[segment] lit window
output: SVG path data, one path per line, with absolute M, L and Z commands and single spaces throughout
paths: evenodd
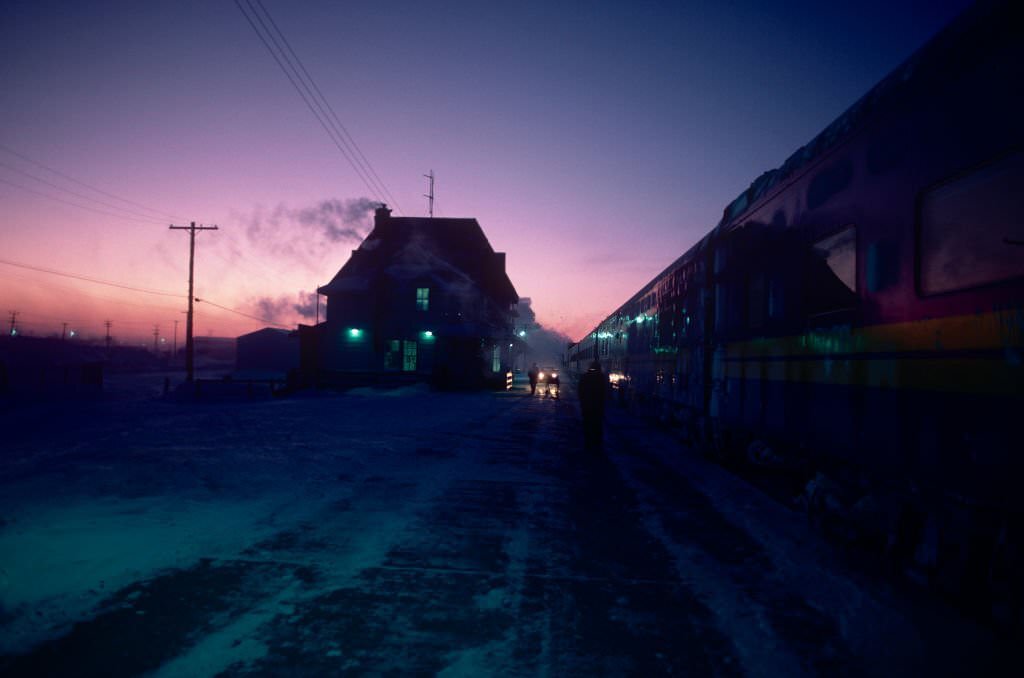
M 422 311 L 427 311 L 429 307 L 429 298 L 430 288 L 416 288 L 416 309 Z
M 402 367 L 403 371 L 415 371 L 417 368 L 417 342 L 405 340 L 403 343 L 403 363 Z
M 402 364 L 402 352 L 400 340 L 395 339 L 388 342 L 388 350 L 385 354 L 384 359 L 384 365 L 385 369 L 397 370 L 401 368 Z

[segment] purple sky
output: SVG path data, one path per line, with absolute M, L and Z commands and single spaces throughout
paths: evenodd
M 578 338 L 710 229 L 725 206 L 761 172 L 779 165 L 964 8 L 966 2 L 746 3 L 540 3 L 304 2 L 262 1 L 398 204 L 396 215 L 418 216 L 426 213 L 426 171 L 435 170 L 438 216 L 477 217 L 496 250 L 508 252 L 508 272 L 520 295 L 532 297 L 539 321 Z M 186 293 L 187 235 L 167 229 L 168 216 L 220 225 L 220 231 L 199 236 L 196 296 L 290 325 L 300 319 L 294 307 L 338 270 L 357 243 L 346 232 L 366 232 L 369 217 L 344 222 L 338 215 L 374 196 L 334 146 L 232 1 L 4 2 L 0 16 L 0 258 L 144 288 Z M 118 336 L 149 336 L 156 323 L 168 337 L 185 301 L 117 289 L 0 264 L 0 311 L 18 310 L 23 328 L 38 334 L 58 332 L 64 320 L 95 336 L 111 318 Z M 261 324 L 200 303 L 196 333 L 231 336 L 258 328 Z M 26 158 L 149 209 L 127 204 L 33 165 Z

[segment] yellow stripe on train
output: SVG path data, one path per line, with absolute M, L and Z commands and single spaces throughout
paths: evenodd
M 823 354 L 906 351 L 944 351 L 1024 348 L 1024 308 L 1004 311 L 880 325 L 849 329 L 819 330 L 800 335 L 772 338 L 762 338 L 730 344 L 728 348 L 729 353 L 738 357 L 803 355 L 812 356 Z
M 730 379 L 741 379 L 872 387 L 956 392 L 1001 395 L 1021 395 L 1024 382 L 1024 369 L 1020 366 L 1008 366 L 1005 361 L 992 359 L 950 359 L 865 357 L 852 359 L 792 360 L 730 362 L 724 363 L 724 376 Z
M 819 330 L 802 335 L 737 342 L 726 346 L 721 366 L 725 377 L 797 382 L 998 394 L 1024 394 L 1024 310 L 1014 310 L 850 329 Z M 957 356 L 954 352 L 987 351 L 985 356 Z

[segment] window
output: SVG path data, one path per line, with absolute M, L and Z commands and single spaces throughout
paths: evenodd
M 1024 213 L 1024 154 L 1016 153 L 932 190 L 924 195 L 921 203 L 919 241 L 919 287 L 924 294 L 941 293 L 1001 281 L 1024 274 L 1024 227 L 1021 220 Z
M 865 275 L 867 292 L 875 293 L 890 287 L 898 282 L 899 272 L 899 253 L 895 242 L 888 240 L 881 240 L 873 243 L 866 248 L 865 259 Z
M 492 353 L 492 372 L 496 373 L 501 371 L 501 350 L 500 346 L 494 346 Z
M 857 245 L 856 228 L 851 226 L 813 244 L 806 272 L 804 287 L 807 314 L 812 317 L 833 318 L 836 312 L 855 308 L 858 300 L 857 289 Z
M 403 371 L 415 371 L 417 368 L 417 342 L 406 340 L 403 343 L 403 360 L 402 367 Z
M 397 370 L 402 367 L 402 353 L 400 340 L 389 340 L 388 346 L 388 350 L 385 354 L 384 359 L 384 369 Z
M 814 252 L 819 258 L 823 259 L 832 273 L 849 291 L 853 292 L 857 291 L 856 278 L 856 228 L 851 226 L 833 235 L 816 242 L 813 247 Z
M 429 298 L 430 288 L 416 288 L 416 309 L 422 311 L 427 311 L 429 308 Z

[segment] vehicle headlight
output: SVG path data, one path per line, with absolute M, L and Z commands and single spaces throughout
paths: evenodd
M 558 378 L 558 374 L 557 373 L 553 373 L 550 375 L 552 379 L 554 379 Z
M 542 371 L 540 374 L 539 372 L 538 378 L 539 380 L 543 380 L 545 377 L 545 375 Z

